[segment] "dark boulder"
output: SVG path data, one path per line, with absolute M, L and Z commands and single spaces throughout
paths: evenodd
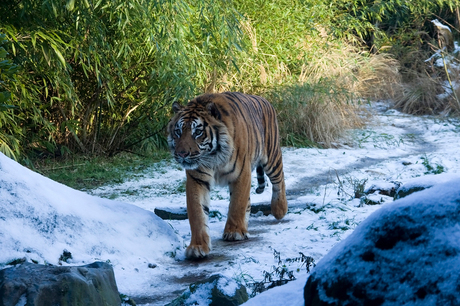
M 58 305 L 62 306 L 66 305 L 71 306 L 85 306 L 89 305 L 96 306 L 105 306 L 120 305 L 121 303 L 112 267 L 108 264 L 103 262 L 96 262 L 91 264 L 83 266 L 52 266 L 27 263 L 20 264 L 6 269 L 0 270 L 0 306 L 19 305 L 50 306 Z
M 397 201 L 385 205 L 362 222 L 351 235 L 337 245 L 324 257 L 320 260 L 307 281 L 304 291 L 305 305 L 429 305 L 460 305 L 460 187 L 460 178 L 413 194 Z

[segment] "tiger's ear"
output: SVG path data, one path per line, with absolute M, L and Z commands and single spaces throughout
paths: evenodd
M 172 110 L 175 112 L 173 113 L 177 113 L 183 109 L 184 107 L 177 102 L 174 102 L 172 105 Z
M 219 120 L 221 120 L 221 114 L 219 110 L 216 105 L 212 102 L 208 103 L 206 107 L 207 107 L 208 112 L 214 117 Z

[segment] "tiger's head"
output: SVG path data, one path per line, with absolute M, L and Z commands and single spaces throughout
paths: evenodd
M 213 168 L 228 161 L 231 151 L 232 145 L 229 137 L 227 128 L 222 119 L 218 108 L 213 102 L 196 99 L 189 102 L 185 107 L 176 102 L 173 104 L 172 108 L 175 114 L 168 125 L 168 143 L 170 150 L 176 161 L 188 170 L 193 170 L 202 166 L 208 168 Z

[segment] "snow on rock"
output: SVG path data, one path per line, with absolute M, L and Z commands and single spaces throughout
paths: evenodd
M 281 305 L 298 306 L 304 306 L 303 289 L 308 275 L 303 275 L 294 281 L 292 281 L 285 285 L 273 288 L 260 294 L 255 297 L 248 300 L 243 306 L 277 306 Z
M 216 274 L 205 280 L 191 284 L 187 290 L 179 297 L 165 306 L 211 305 L 240 305 L 248 300 L 248 295 L 245 286 L 239 284 L 233 279 L 222 275 Z
M 414 192 L 420 191 L 425 189 L 430 188 L 437 184 L 444 183 L 456 178 L 460 178 L 459 174 L 442 173 L 437 175 L 427 175 L 420 177 L 413 178 L 408 180 L 403 184 L 396 190 L 396 199 L 402 198 Z
M 149 271 L 155 271 L 146 267 L 154 262 L 161 269 L 161 261 L 167 259 L 166 253 L 174 254 L 181 244 L 179 239 L 170 226 L 153 213 L 133 205 L 100 198 L 75 190 L 51 180 L 24 167 L 0 153 L 0 267 L 16 259 L 21 258 L 40 263 L 67 264 L 59 260 L 65 249 L 73 256 L 66 263 L 75 264 L 91 263 L 96 260 L 109 261 L 114 267 L 120 292 L 135 292 L 140 283 L 149 281 Z M 132 272 L 137 274 L 136 281 L 133 281 Z
M 324 305 L 328 302 L 332 305 L 460 305 L 460 297 L 458 290 L 460 283 L 460 180 L 458 177 L 447 182 L 436 184 L 432 188 L 415 193 L 407 197 L 385 205 L 370 216 L 357 227 L 352 234 L 335 246 L 326 256 L 322 258 L 312 272 L 305 287 L 305 305 Z

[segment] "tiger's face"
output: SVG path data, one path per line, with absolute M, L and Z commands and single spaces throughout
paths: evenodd
M 168 125 L 168 141 L 169 147 L 176 161 L 188 170 L 194 170 L 201 166 L 209 168 L 213 168 L 218 161 L 222 158 L 222 148 L 226 147 L 225 143 L 225 129 L 222 123 L 214 117 L 211 114 L 206 108 L 201 109 L 194 106 L 193 108 L 180 106 L 178 103 L 173 103 L 173 109 L 176 113 Z

